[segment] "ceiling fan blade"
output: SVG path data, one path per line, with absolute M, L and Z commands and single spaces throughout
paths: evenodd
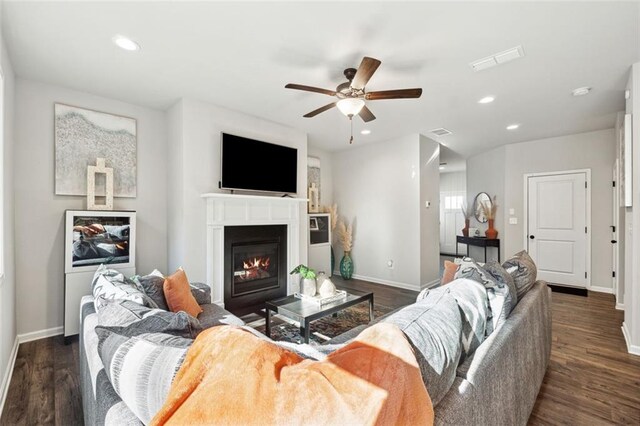
M 302 117 L 309 118 L 313 117 L 336 106 L 336 102 L 333 102 L 315 110 L 308 113 Z
M 362 90 L 366 85 L 374 73 L 380 65 L 382 61 L 372 58 L 368 57 L 364 57 L 351 83 L 351 88 L 358 90 Z
M 370 100 L 384 100 L 391 99 L 414 98 L 419 98 L 422 93 L 422 88 L 414 88 L 412 89 L 404 89 L 370 92 L 365 94 L 365 99 Z
M 369 122 L 376 119 L 375 115 L 368 109 L 366 105 L 364 106 L 363 106 L 359 113 L 359 115 L 362 119 L 365 122 Z
M 285 88 L 305 91 L 318 93 L 325 94 L 331 96 L 335 96 L 336 92 L 330 90 L 303 85 L 295 84 L 286 84 Z

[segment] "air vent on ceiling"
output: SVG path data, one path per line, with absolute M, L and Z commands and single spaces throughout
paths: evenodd
M 484 58 L 478 60 L 471 63 L 470 65 L 473 70 L 477 72 L 497 65 L 506 63 L 516 59 L 521 58 L 525 56 L 522 46 L 516 46 L 516 47 L 506 50 Z
M 431 133 L 437 136 L 444 136 L 452 134 L 452 132 L 444 128 L 438 128 L 430 130 L 430 134 Z

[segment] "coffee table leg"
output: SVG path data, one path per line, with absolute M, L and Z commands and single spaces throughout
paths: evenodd
M 369 307 L 370 321 L 373 321 L 374 319 L 374 296 L 372 293 L 369 302 Z
M 269 307 L 265 308 L 266 316 L 266 333 L 267 337 L 271 338 L 271 323 L 270 325 L 271 317 L 271 312 L 269 308 L 267 308 Z
M 304 320 L 301 324 L 301 333 L 303 337 L 303 342 L 308 344 L 310 339 L 310 324 L 308 320 Z

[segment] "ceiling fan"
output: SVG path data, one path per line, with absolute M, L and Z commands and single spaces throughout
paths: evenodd
M 310 118 L 330 109 L 336 107 L 351 120 L 357 114 L 366 122 L 377 119 L 365 104 L 365 101 L 415 98 L 419 98 L 423 92 L 421 88 L 366 92 L 364 88 L 382 62 L 371 57 L 364 57 L 358 69 L 348 68 L 344 70 L 344 74 L 348 81 L 338 85 L 335 91 L 309 86 L 297 84 L 287 84 L 285 88 L 324 94 L 338 98 L 338 100 L 319 108 L 304 115 L 305 118 Z M 352 135 L 350 143 L 354 140 Z

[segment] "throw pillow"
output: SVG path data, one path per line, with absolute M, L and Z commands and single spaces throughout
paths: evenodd
M 455 274 L 458 269 L 459 264 L 458 266 L 456 263 L 446 260 L 444 263 L 444 272 L 441 281 L 441 285 L 444 285 L 449 283 L 453 281 L 455 277 Z
M 163 285 L 164 287 L 164 277 L 162 273 L 156 269 L 149 274 L 144 276 L 135 276 L 131 278 L 137 285 L 150 299 L 154 301 L 158 308 L 168 311 L 169 309 L 164 294 Z
M 524 250 L 516 254 L 502 264 L 505 269 L 513 278 L 517 292 L 517 300 L 521 300 L 525 293 L 529 291 L 536 281 L 537 273 L 537 268 L 534 262 L 525 250 Z
M 202 311 L 202 309 L 192 294 L 188 279 L 184 270 L 178 269 L 175 273 L 165 278 L 163 287 L 164 293 L 168 306 L 172 312 L 184 311 L 196 318 Z
M 404 332 L 412 346 L 419 365 L 423 380 L 435 408 L 449 390 L 455 379 L 461 353 L 461 337 L 462 323 L 460 314 L 456 301 L 446 290 L 448 286 L 427 293 L 424 299 L 406 307 L 384 319 L 382 322 L 394 324 Z
M 174 378 L 184 360 L 187 350 L 194 340 L 162 334 L 144 334 L 133 337 L 123 336 L 108 328 L 97 326 L 95 330 L 99 340 L 98 351 L 108 377 L 115 391 L 131 411 L 145 424 L 149 424 L 152 418 L 162 407 Z
M 135 283 L 128 279 L 121 273 L 113 269 L 109 269 L 104 265 L 100 265 L 96 271 L 92 283 L 92 293 L 94 297 L 94 303 L 97 311 L 99 311 L 103 301 L 107 300 L 122 299 L 131 301 L 147 307 L 157 308 L 157 305 L 147 296 L 136 287 Z
M 496 261 L 492 261 L 485 264 L 483 267 L 486 271 L 494 277 L 499 284 L 507 286 L 509 292 L 509 296 L 506 301 L 507 310 L 506 313 L 507 317 L 516 305 L 518 300 L 516 287 L 512 276 L 503 268 L 501 264 Z
M 502 285 L 490 274 L 481 266 L 475 262 L 472 258 L 464 257 L 455 276 L 456 279 L 463 278 L 467 278 L 483 284 L 486 290 L 489 302 L 489 313 L 485 336 L 489 336 L 500 324 L 506 320 L 508 307 L 506 305 L 506 300 L 509 296 L 509 290 L 506 285 Z
M 159 309 L 153 309 L 125 299 L 103 299 L 98 303 L 101 308 L 97 312 L 99 325 L 114 326 L 126 326 L 142 319 L 149 315 L 162 311 Z

